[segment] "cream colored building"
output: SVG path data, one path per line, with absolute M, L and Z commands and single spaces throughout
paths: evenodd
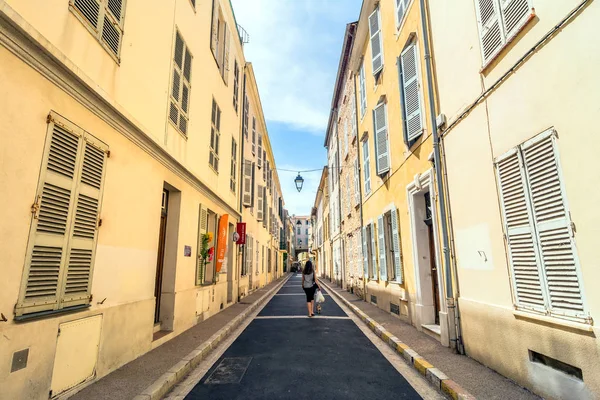
M 272 271 L 258 276 L 259 286 L 280 275 L 280 254 L 274 246 L 275 227 L 267 232 L 258 228 L 241 204 L 243 150 L 242 121 L 244 97 L 251 99 L 273 171 L 273 192 L 280 193 L 256 87 L 243 82 L 253 79 L 251 66 L 247 65 L 230 2 L 183 0 L 142 2 L 133 0 L 55 0 L 44 2 L 29 0 L 0 0 L 0 169 L 0 273 L 0 312 L 8 319 L 0 324 L 0 385 L 3 399 L 44 399 L 73 393 L 233 304 L 250 290 L 247 277 L 240 278 L 243 250 L 231 241 L 236 222 L 247 221 L 250 235 L 271 248 Z M 204 264 L 199 256 L 203 233 L 215 234 L 208 246 L 215 247 L 219 223 L 223 224 L 226 245 L 216 249 L 214 258 Z M 216 261 L 220 249 L 224 249 L 220 271 Z
M 314 246 L 315 254 L 316 268 L 320 277 L 325 277 L 331 279 L 332 274 L 331 267 L 332 264 L 330 260 L 331 256 L 331 244 L 329 238 L 329 194 L 328 177 L 329 171 L 328 167 L 324 167 L 321 176 L 313 209 L 312 217 L 314 227 L 315 247 Z
M 598 183 L 600 179 L 596 161 L 600 148 L 597 125 L 600 97 L 600 38 L 598 31 L 600 4 L 596 1 L 565 0 L 561 1 L 517 0 L 457 1 L 430 0 L 431 27 L 438 83 L 439 110 L 448 120 L 442 128 L 460 294 L 459 306 L 466 354 L 547 399 L 590 399 L 600 397 L 600 332 L 595 323 L 600 317 L 600 292 L 593 286 L 600 281 L 597 252 L 600 220 Z

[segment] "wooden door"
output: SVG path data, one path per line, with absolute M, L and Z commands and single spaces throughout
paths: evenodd
M 161 214 L 159 236 L 158 251 L 155 284 L 155 308 L 154 323 L 160 323 L 160 309 L 162 286 L 162 282 L 164 263 L 164 259 L 166 236 L 167 217 L 168 205 L 168 197 L 169 193 L 167 190 L 163 190 L 161 209 Z

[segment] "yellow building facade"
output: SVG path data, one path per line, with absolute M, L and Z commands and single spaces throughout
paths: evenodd
M 362 199 L 362 241 L 363 265 L 366 282 L 366 300 L 396 315 L 449 346 L 452 334 L 445 301 L 444 280 L 445 269 L 442 253 L 438 199 L 433 162 L 432 130 L 425 67 L 425 46 L 419 1 L 377 1 L 364 0 L 362 7 L 349 65 L 355 80 L 358 127 L 358 146 Z
M 42 4 L 34 1 L 0 0 L 0 115 L 1 204 L 0 250 L 2 281 L 0 312 L 8 319 L 1 323 L 0 385 L 6 398 L 42 399 L 71 394 L 233 304 L 250 290 L 246 277 L 241 278 L 244 250 L 231 241 L 237 222 L 248 222 L 248 233 L 271 246 L 272 273 L 259 276 L 261 286 L 281 274 L 282 256 L 275 246 L 276 229 L 259 231 L 241 204 L 243 153 L 242 149 L 243 81 L 253 78 L 243 54 L 243 46 L 229 1 L 176 0 L 172 2 L 92 1 L 87 8 L 72 0 L 56 0 Z M 256 85 L 249 92 L 260 127 L 265 128 Z M 218 234 L 224 233 L 226 246 L 216 247 Z M 264 128 L 263 135 L 272 165 L 275 166 Z M 273 166 L 273 190 L 279 191 L 276 170 Z M 203 256 L 210 247 L 215 253 Z
M 595 205 L 600 199 L 596 184 L 600 179 L 595 160 L 599 149 L 596 124 L 600 99 L 598 22 L 600 18 L 599 2 L 573 0 L 554 2 L 534 0 L 452 2 L 429 0 L 440 112 L 446 115 L 443 138 L 460 295 L 459 303 L 465 349 L 468 355 L 545 398 L 552 399 L 590 399 L 600 397 L 600 332 L 597 326 L 600 295 L 593 287 L 599 280 L 597 248 L 599 213 Z

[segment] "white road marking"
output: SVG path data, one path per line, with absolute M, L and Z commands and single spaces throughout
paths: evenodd
M 295 319 L 310 318 L 306 315 L 290 315 L 288 316 L 258 316 L 254 318 L 256 319 Z M 337 316 L 330 316 L 316 315 L 312 318 L 317 319 L 334 319 L 347 320 L 351 318 L 349 317 Z
M 274 296 L 305 296 L 305 294 L 303 293 L 279 293 Z M 329 294 L 323 293 L 324 296 L 329 296 Z

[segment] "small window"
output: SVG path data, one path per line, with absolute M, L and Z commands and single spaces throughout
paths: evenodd
M 191 88 L 191 76 L 192 56 L 179 31 L 177 31 L 175 40 L 173 69 L 172 74 L 172 84 L 170 98 L 170 103 L 169 120 L 177 130 L 187 137 L 189 114 L 189 108 Z
M 234 60 L 234 75 L 233 96 L 233 103 L 236 113 L 238 112 L 239 94 L 239 74 L 240 76 L 239 66 L 237 60 Z
M 404 140 L 409 149 L 416 141 L 423 132 L 423 120 L 421 102 L 422 98 L 420 90 L 420 74 L 418 58 L 418 51 L 416 43 L 412 43 L 401 53 L 400 60 L 400 80 L 401 84 L 400 89 L 401 95 L 403 123 Z
M 224 19 L 219 0 L 213 0 L 213 10 L 211 32 L 211 49 L 215 58 L 219 71 L 225 83 L 228 84 L 229 60 L 230 34 L 228 26 Z
M 370 165 L 369 152 L 368 139 L 363 142 L 363 163 L 364 185 L 364 192 L 365 196 L 369 195 L 371 191 L 370 174 Z
M 220 129 L 221 111 L 217 104 L 214 98 L 212 103 L 211 124 L 211 139 L 210 143 L 209 164 L 214 170 L 216 172 L 218 172 L 219 166 L 219 155 L 220 133 Z
M 363 62 L 360 69 L 359 76 L 359 86 L 360 104 L 361 118 L 365 116 L 367 104 L 366 95 L 366 84 L 365 79 L 364 60 Z
M 126 0 L 70 0 L 69 5 L 70 9 L 76 16 L 90 31 L 113 58 L 119 62 L 120 60 L 120 50 L 122 41 Z
M 372 69 L 373 75 L 377 76 L 382 69 L 384 64 L 383 55 L 383 48 L 381 28 L 381 19 L 380 10 L 378 6 L 369 17 L 369 27 L 372 62 Z
M 231 157 L 231 162 L 230 169 L 231 167 L 230 178 L 230 190 L 234 193 L 236 192 L 237 182 L 237 144 L 234 138 L 232 138 Z
M 400 29 L 401 26 L 407 13 L 409 6 L 412 0 L 395 0 L 396 4 L 396 29 Z

